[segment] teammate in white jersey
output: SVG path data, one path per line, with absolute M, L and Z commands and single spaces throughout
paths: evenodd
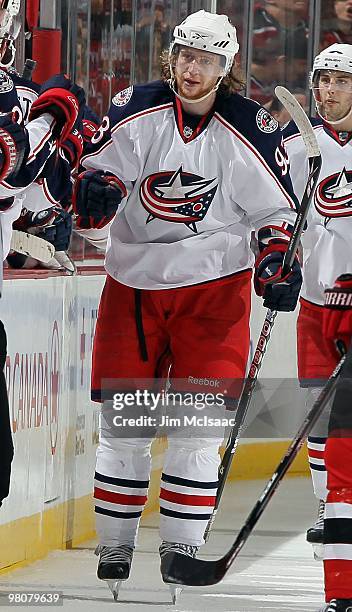
M 297 330 L 299 378 L 303 384 L 317 390 L 332 373 L 338 357 L 337 349 L 331 347 L 324 339 L 322 332 L 323 318 L 324 290 L 332 286 L 339 275 L 352 272 L 352 246 L 350 237 L 352 224 L 352 45 L 334 44 L 321 52 L 316 58 L 311 76 L 311 84 L 316 102 L 319 118 L 312 120 L 322 154 L 322 166 L 307 229 L 302 239 L 304 253 L 302 297 Z M 327 495 L 326 480 L 327 476 L 324 455 L 329 414 L 327 410 L 308 438 L 308 448 L 314 491 L 319 500 L 325 500 Z M 290 161 L 290 173 L 297 196 L 302 193 L 308 170 L 305 160 L 303 142 L 295 127 L 289 125 L 284 132 L 284 142 Z M 323 544 L 324 503 L 320 503 L 320 515 L 316 525 L 307 532 L 307 539 L 314 544 Z M 306 166 L 306 175 L 301 169 Z
M 255 288 L 269 308 L 289 311 L 295 308 L 301 282 L 300 264 L 296 258 L 291 272 L 283 280 L 281 271 L 291 227 L 296 217 L 296 200 L 289 180 L 287 161 L 281 147 L 281 135 L 277 122 L 258 104 L 235 93 L 239 87 L 234 60 L 238 47 L 236 32 L 227 17 L 200 10 L 176 27 L 161 81 L 129 88 L 117 94 L 95 137 L 95 150 L 82 161 L 87 171 L 80 176 L 76 186 L 74 204 L 82 234 L 95 241 L 103 240 L 110 228 L 106 258 L 107 279 L 100 304 L 93 353 L 92 400 L 109 400 L 115 391 L 138 389 L 140 379 L 155 379 L 167 360 L 171 389 L 208 394 L 213 384 L 221 395 L 227 389 L 232 400 L 238 396 L 248 357 L 251 280 L 254 257 L 250 247 L 251 231 L 257 232 L 260 251 L 255 267 Z M 119 581 L 128 578 L 140 517 L 147 498 L 151 463 L 150 448 L 154 432 L 143 431 L 133 437 L 118 429 L 108 432 L 102 424 L 95 478 L 95 505 L 100 557 L 97 576 L 110 582 L 116 597 Z M 220 434 L 205 428 L 201 436 L 191 427 L 169 436 L 160 490 L 161 538 L 160 556 L 175 550 L 193 556 L 204 542 L 203 534 L 214 504 L 218 480 Z M 102 418 L 108 420 L 112 402 L 103 403 Z

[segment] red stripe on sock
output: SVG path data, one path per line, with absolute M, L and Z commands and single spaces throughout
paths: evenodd
M 183 494 L 171 491 L 161 488 L 160 493 L 160 499 L 161 499 L 175 503 L 186 505 L 199 506 L 215 506 L 215 496 L 209 496 L 193 495 Z
M 94 487 L 94 498 L 113 503 L 125 505 L 144 505 L 147 500 L 147 495 L 133 495 L 113 492 L 111 491 L 107 491 L 97 487 Z
M 308 449 L 308 456 L 311 458 L 315 458 L 324 459 L 325 451 L 323 450 L 321 451 L 312 449 Z

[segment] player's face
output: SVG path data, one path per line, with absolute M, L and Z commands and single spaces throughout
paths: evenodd
M 342 20 L 351 22 L 352 20 L 352 0 L 335 0 L 334 7 L 337 18 Z
M 303 12 L 307 10 L 308 4 L 308 0 L 272 0 L 268 2 L 268 6 L 272 5 L 285 10 L 295 12 Z
M 319 100 L 321 103 L 323 111 L 323 116 L 329 121 L 338 121 L 348 114 L 352 105 L 352 75 L 349 73 L 345 73 L 337 71 L 322 71 L 319 76 L 318 87 Z
M 223 73 L 221 62 L 221 56 L 213 53 L 206 52 L 196 49 L 191 49 L 188 47 L 181 47 L 176 60 L 175 70 L 175 74 L 178 92 L 182 96 L 188 99 L 198 99 L 210 91 L 215 85 L 218 79 Z

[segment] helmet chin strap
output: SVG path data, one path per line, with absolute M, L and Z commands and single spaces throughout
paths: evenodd
M 338 120 L 334 121 L 328 119 L 321 114 L 319 110 L 318 103 L 316 106 L 318 115 L 326 122 L 333 127 L 340 125 L 342 123 L 348 119 L 352 117 L 352 105 L 351 107 L 347 114 L 345 116 Z
M 317 113 L 321 119 L 322 119 L 326 122 L 333 127 L 340 125 L 342 123 L 348 119 L 352 117 L 352 107 L 351 105 L 350 109 L 346 115 L 340 119 L 335 121 L 330 120 L 323 116 L 321 112 L 320 111 L 320 107 L 322 107 L 323 103 L 318 99 L 313 87 L 313 94 L 315 102 Z
M 175 86 L 176 81 L 173 68 L 170 62 L 170 68 L 171 78 L 167 80 L 170 87 L 173 92 L 180 100 L 189 104 L 195 104 L 201 102 L 209 97 L 212 93 L 217 91 L 225 75 L 219 77 L 218 81 L 210 91 L 203 96 L 199 98 L 195 99 L 189 99 L 179 94 L 176 89 Z

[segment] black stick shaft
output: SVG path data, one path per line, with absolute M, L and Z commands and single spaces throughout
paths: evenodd
M 22 77 L 23 78 L 29 81 L 32 80 L 32 75 L 35 68 L 37 64 L 37 62 L 31 59 L 26 59 L 25 62 Z
M 217 512 L 229 472 L 243 427 L 263 359 L 265 354 L 277 313 L 268 309 L 250 368 L 242 390 L 235 416 L 235 422 L 231 431 L 226 445 L 226 449 L 219 468 L 219 481 L 214 509 L 206 527 L 204 535 L 205 543 L 208 539 L 209 534 Z M 310 205 L 318 179 L 322 161 L 320 156 L 309 158 L 309 174 L 305 190 L 285 255 L 283 263 L 283 275 L 287 274 L 292 266 L 306 221 Z
M 289 469 L 312 428 L 319 418 L 322 412 L 330 400 L 337 386 L 340 374 L 347 358 L 345 354 L 341 359 L 319 396 L 310 410 L 284 456 L 280 462 L 257 502 L 247 518 L 234 543 L 226 556 L 226 565 L 227 570 L 239 553 L 268 504 L 287 471 Z M 350 362 L 352 359 L 352 350 L 350 350 L 348 356 Z

